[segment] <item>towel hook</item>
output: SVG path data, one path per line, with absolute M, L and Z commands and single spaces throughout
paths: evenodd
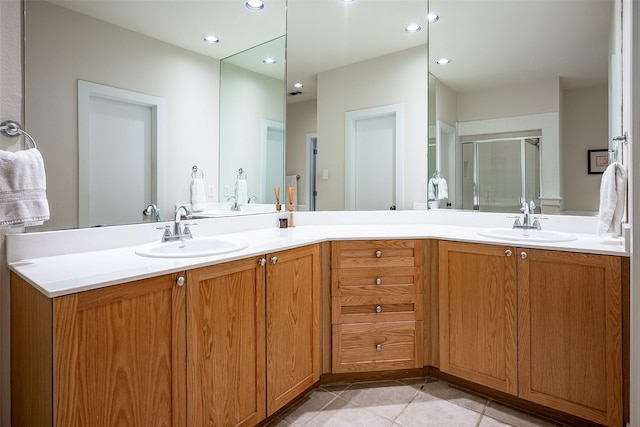
M 26 144 L 31 148 L 37 148 L 35 140 L 26 132 L 22 130 L 20 125 L 18 122 L 11 120 L 4 120 L 0 125 L 0 133 L 13 137 L 14 136 L 24 135 Z
M 192 179 L 197 178 L 198 171 L 201 175 L 200 178 L 204 179 L 204 175 L 203 171 L 199 169 L 197 165 L 194 165 L 192 168 L 192 173 L 191 175 Z

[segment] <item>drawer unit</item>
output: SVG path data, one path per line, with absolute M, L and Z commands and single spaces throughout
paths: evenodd
M 377 240 L 373 241 L 341 241 L 332 243 L 332 372 L 337 373 L 417 368 L 422 366 L 423 274 L 423 242 L 419 240 Z
M 422 358 L 421 350 L 422 334 L 422 322 L 405 321 L 404 322 L 364 323 L 340 324 L 333 326 L 334 339 L 333 344 L 333 372 L 351 372 L 416 368 Z

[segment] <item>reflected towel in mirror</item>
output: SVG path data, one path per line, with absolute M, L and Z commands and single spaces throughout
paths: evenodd
M 40 225 L 49 218 L 49 206 L 46 197 L 46 179 L 43 159 L 39 151 L 34 148 L 16 152 L 0 151 L 0 227 L 15 227 Z
M 616 236 L 621 235 L 622 229 L 622 219 L 625 208 L 625 201 L 627 176 L 625 166 L 615 162 L 608 166 L 603 174 L 601 182 L 600 195 L 599 220 L 597 226 L 597 234 L 602 235 L 607 233 L 611 233 Z
M 247 183 L 245 179 L 238 179 L 236 183 L 236 190 L 237 204 L 239 205 L 243 205 L 248 203 L 248 196 Z
M 204 210 L 206 203 L 206 199 L 205 184 L 203 178 L 193 178 L 191 182 L 191 197 L 192 211 L 197 212 Z

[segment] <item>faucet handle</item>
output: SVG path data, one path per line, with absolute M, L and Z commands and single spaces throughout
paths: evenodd
M 182 236 L 188 238 L 193 238 L 192 234 L 190 230 L 190 226 L 194 226 L 199 224 L 196 223 L 185 223 L 183 227 Z
M 167 240 L 172 237 L 171 225 L 167 225 L 163 227 L 156 227 L 156 229 L 160 230 L 164 230 L 163 237 L 162 235 L 162 240 L 163 242 Z

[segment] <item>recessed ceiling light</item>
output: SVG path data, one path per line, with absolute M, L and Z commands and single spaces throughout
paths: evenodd
M 217 37 L 209 35 L 204 37 L 203 40 L 206 43 L 212 44 L 216 44 L 220 43 L 220 41 Z
M 270 58 L 265 58 L 263 61 L 263 63 L 271 65 L 271 64 L 275 64 L 276 62 L 277 61 L 273 58 L 268 57 Z
M 428 23 L 431 24 L 439 21 L 440 18 L 439 15 L 433 13 L 430 13 L 427 15 Z
M 440 65 L 445 65 L 451 63 L 451 60 L 447 58 L 442 58 L 436 61 L 436 63 Z
M 247 9 L 254 10 L 260 10 L 264 9 L 265 5 L 262 1 L 258 0 L 249 0 L 245 1 L 245 6 Z
M 299 82 L 296 83 L 292 85 L 296 88 L 302 88 L 303 86 L 303 84 Z
M 422 30 L 422 26 L 418 24 L 412 24 L 405 27 L 404 31 L 407 33 L 416 33 L 421 31 Z

